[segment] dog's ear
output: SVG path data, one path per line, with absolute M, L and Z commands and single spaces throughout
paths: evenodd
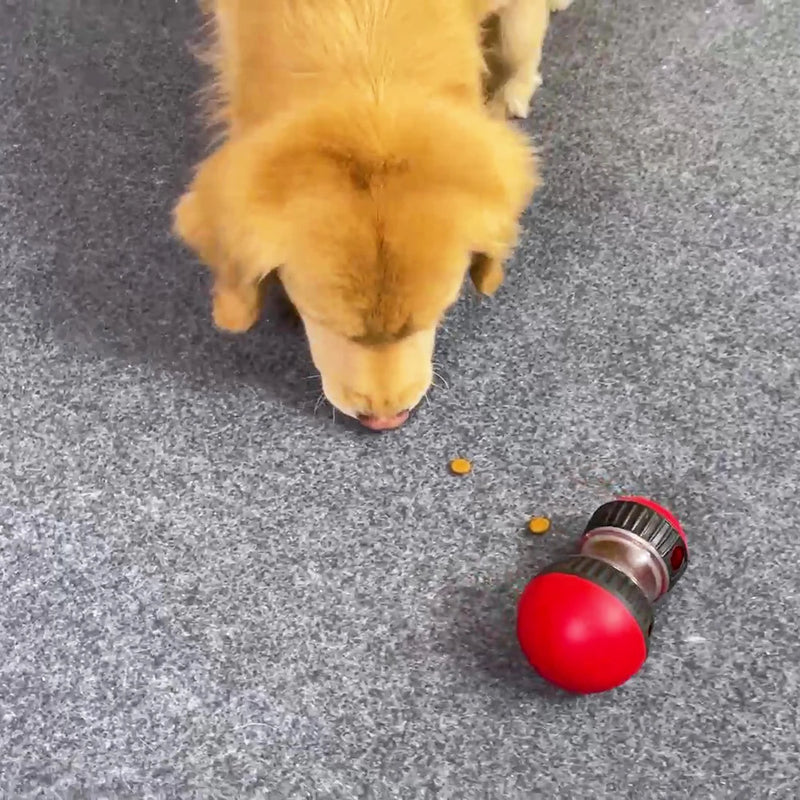
M 237 281 L 258 280 L 282 264 L 281 243 L 283 239 L 280 209 L 275 200 L 269 150 L 262 139 L 250 138 L 228 141 L 201 163 L 188 189 L 175 206 L 173 214 L 173 231 L 219 278 Z
M 540 182 L 536 155 L 525 134 L 508 122 L 483 117 L 463 142 L 462 157 L 468 158 L 471 164 L 470 176 L 465 186 L 464 229 L 473 256 L 469 274 L 476 289 L 483 294 L 493 294 L 503 281 L 503 263 L 516 245 L 520 218 Z
M 396 114 L 396 128 L 402 131 L 402 147 L 412 165 L 420 165 L 415 174 L 422 185 L 421 190 L 438 195 L 450 221 L 458 227 L 461 244 L 473 256 L 470 275 L 477 289 L 486 294 L 492 294 L 502 282 L 504 261 L 516 244 L 519 220 L 539 183 L 537 158 L 526 134 L 512 123 L 491 116 L 485 109 L 441 101 L 411 99 L 405 112 Z

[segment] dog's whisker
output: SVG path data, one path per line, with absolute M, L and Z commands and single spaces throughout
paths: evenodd
M 433 374 L 435 378 L 438 378 L 442 385 L 445 389 L 449 390 L 449 383 L 440 373 L 433 369 Z
M 320 394 L 315 404 L 313 413 L 315 417 L 317 413 L 321 404 L 322 404 L 325 399 L 324 393 L 320 393 Z

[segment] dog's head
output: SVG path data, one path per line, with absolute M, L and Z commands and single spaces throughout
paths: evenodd
M 338 102 L 332 100 L 301 115 L 278 119 L 226 143 L 201 165 L 193 183 L 176 208 L 176 232 L 212 269 L 242 281 L 257 281 L 275 269 L 303 320 L 314 362 L 321 374 L 325 395 L 336 408 L 377 428 L 399 425 L 429 389 L 432 376 L 432 357 L 436 328 L 449 306 L 457 300 L 468 266 L 477 258 L 484 265 L 472 271 L 484 292 L 494 290 L 502 278 L 501 263 L 516 238 L 517 221 L 536 183 L 535 161 L 523 134 L 479 112 L 441 101 L 413 99 L 391 105 Z

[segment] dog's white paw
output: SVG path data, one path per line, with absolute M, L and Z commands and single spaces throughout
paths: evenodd
M 538 72 L 531 79 L 525 80 L 518 78 L 512 78 L 503 88 L 503 98 L 506 110 L 510 117 L 524 119 L 528 117 L 532 98 L 536 90 L 541 84 L 541 77 Z

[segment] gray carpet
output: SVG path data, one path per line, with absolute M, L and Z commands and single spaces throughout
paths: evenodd
M 797 627 L 800 610 L 800 358 L 800 135 L 800 5 L 794 0 L 581 0 L 553 21 L 532 130 L 546 157 L 547 184 L 526 216 L 524 238 L 506 286 L 493 302 L 466 296 L 450 316 L 436 355 L 445 381 L 407 428 L 389 436 L 364 435 L 315 406 L 318 391 L 299 331 L 275 313 L 246 337 L 224 337 L 209 324 L 206 276 L 168 235 L 168 211 L 204 141 L 194 108 L 200 77 L 185 43 L 198 37 L 191 0 L 0 0 L 0 796 L 7 798 L 739 798 L 795 798 L 800 792 L 800 650 Z M 572 546 L 590 512 L 619 488 L 647 493 L 675 508 L 691 537 L 693 564 L 657 617 L 651 658 L 635 680 L 608 695 L 572 698 L 549 688 L 526 667 L 512 628 L 517 593 L 537 569 Z M 524 535 L 524 522 L 533 513 L 553 515 L 555 529 L 542 539 Z M 463 480 L 447 475 L 447 460 L 458 454 L 474 459 L 474 474 Z

